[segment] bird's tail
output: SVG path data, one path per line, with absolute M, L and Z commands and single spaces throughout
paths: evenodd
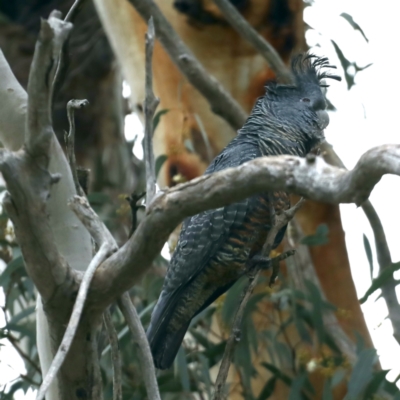
M 177 332 L 170 332 L 168 333 L 163 330 L 160 333 L 160 330 L 154 334 L 153 333 L 151 325 L 147 332 L 147 336 L 149 341 L 154 361 L 155 367 L 159 369 L 165 369 L 170 368 L 176 356 L 190 323 L 190 320 L 186 325 L 182 326 Z

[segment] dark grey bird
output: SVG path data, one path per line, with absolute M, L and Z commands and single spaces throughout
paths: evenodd
M 272 212 L 290 208 L 289 195 L 284 192 L 259 194 L 221 208 L 205 211 L 184 220 L 180 236 L 166 275 L 160 296 L 153 312 L 147 334 L 156 367 L 162 369 L 170 368 L 179 349 L 192 318 L 207 307 L 226 291 L 245 273 L 252 258 L 259 255 L 272 223 Z M 321 87 L 326 87 L 325 78 L 340 80 L 339 76 L 329 74 L 325 69 L 332 68 L 327 59 L 306 54 L 295 57 L 292 62 L 294 84 L 288 85 L 271 82 L 266 85 L 266 94 L 257 100 L 251 114 L 238 134 L 220 154 L 215 158 L 205 172 L 207 174 L 243 164 L 258 157 L 287 154 L 303 157 L 324 138 L 323 130 L 330 123 L 326 108 L 326 101 Z M 286 227 L 277 235 L 274 246 L 278 246 L 285 233 Z

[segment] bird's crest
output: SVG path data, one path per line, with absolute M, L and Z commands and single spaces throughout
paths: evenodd
M 312 83 L 317 84 L 321 87 L 329 87 L 324 81 L 324 79 L 333 79 L 341 82 L 341 77 L 337 75 L 332 74 L 325 69 L 336 69 L 336 66 L 330 64 L 327 57 L 319 57 L 311 53 L 305 53 L 293 57 L 291 64 L 291 68 L 297 85 L 301 85 L 307 83 Z

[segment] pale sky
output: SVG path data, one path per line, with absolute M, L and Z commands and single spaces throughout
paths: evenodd
M 342 76 L 340 65 L 330 40 L 335 40 L 349 61 L 355 61 L 360 67 L 373 62 L 371 67 L 357 75 L 355 86 L 348 92 L 344 79 L 340 84 L 332 80 L 328 93 L 328 97 L 338 110 L 330 114 L 331 122 L 326 131 L 326 136 L 348 168 L 352 168 L 363 153 L 372 147 L 389 143 L 400 143 L 400 130 L 397 119 L 400 88 L 400 81 L 396 75 L 400 58 L 397 52 L 399 48 L 399 23 L 398 19 L 400 8 L 399 0 L 383 0 L 379 2 L 368 0 L 315 0 L 313 5 L 305 9 L 305 21 L 316 31 L 309 31 L 307 35 L 308 43 L 317 54 L 329 56 L 331 62 L 337 65 Z M 366 219 L 361 210 L 352 205 L 341 205 L 341 212 L 353 277 L 356 285 L 358 296 L 362 297 L 370 285 L 369 268 L 363 245 L 363 232 L 367 235 L 373 247 L 373 235 Z M 383 368 L 393 370 L 388 377 L 394 379 L 400 372 L 400 347 L 392 336 L 391 324 L 386 318 L 387 310 L 383 300 L 374 301 L 378 295 L 373 295 L 362 308 Z M 400 222 L 400 177 L 384 177 L 374 190 L 370 198 L 382 220 L 394 263 L 400 260 L 400 247 L 398 229 Z M 23 370 L 23 364 L 11 348 L 0 347 L 1 360 L 10 359 L 10 366 L 0 363 L 0 386 Z M 369 40 L 369 44 L 339 15 L 343 12 L 348 12 L 361 27 Z M 34 398 L 33 394 L 25 396 L 21 393 L 14 398 L 17 400 Z M 128 117 L 127 123 L 135 126 L 135 117 Z M 321 44 L 319 48 L 312 47 L 317 43 Z M 0 314 L 0 326 L 4 323 Z M 4 303 L 0 293 L 0 304 Z

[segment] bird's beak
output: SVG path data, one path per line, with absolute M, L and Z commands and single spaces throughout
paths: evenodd
M 327 111 L 323 110 L 318 110 L 320 111 L 316 111 L 316 112 L 318 119 L 318 125 L 321 131 L 325 129 L 329 124 L 329 116 Z

